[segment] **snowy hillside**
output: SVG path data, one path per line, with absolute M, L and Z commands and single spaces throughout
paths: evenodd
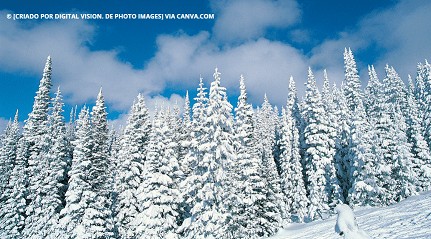
M 418 196 L 413 196 L 399 203 L 388 207 L 376 208 L 364 207 L 366 208 L 356 208 L 354 211 L 360 228 L 367 232 L 372 238 L 385 239 L 393 238 L 399 239 L 416 238 L 414 239 L 427 238 L 431 238 L 431 191 Z M 337 216 L 336 215 L 326 220 L 319 220 L 311 223 L 303 224 L 293 224 L 285 229 L 280 231 L 276 236 L 269 238 L 274 239 L 293 239 L 297 238 L 304 239 L 308 239 L 343 238 L 335 233 L 334 228 Z

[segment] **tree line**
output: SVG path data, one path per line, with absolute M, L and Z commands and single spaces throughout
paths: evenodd
M 83 106 L 76 119 L 77 110 L 72 108 L 71 121 L 66 123 L 63 110 L 64 104 L 59 88 L 51 98 L 52 79 L 52 59 L 48 57 L 32 109 L 21 130 L 17 113 L 8 125 L 0 140 L 0 238 L 259 238 L 273 235 L 281 228 L 291 222 L 307 222 L 328 216 L 339 202 L 353 206 L 379 206 L 391 204 L 431 188 L 431 65 L 427 62 L 418 64 L 415 81 L 409 76 L 406 85 L 393 67 L 386 65 L 384 78 L 380 80 L 373 66 L 368 67 L 369 76 L 368 85 L 362 87 L 353 53 L 349 48 L 344 50 L 345 78 L 341 86 L 331 85 L 326 70 L 323 76 L 323 87 L 319 88 L 312 70 L 308 68 L 305 95 L 299 100 L 294 79 L 290 77 L 286 105 L 279 109 L 271 105 L 266 94 L 262 106 L 254 108 L 247 100 L 247 93 L 244 76 L 239 79 L 240 94 L 235 109 L 228 100 L 226 90 L 221 83 L 221 75 L 216 67 L 209 89 L 205 87 L 201 77 L 193 106 L 186 93 L 184 107 L 158 107 L 151 118 L 143 95 L 139 94 L 131 107 L 126 125 L 120 132 L 110 129 L 102 89 L 93 108 Z

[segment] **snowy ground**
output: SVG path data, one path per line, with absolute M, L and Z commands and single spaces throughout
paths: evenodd
M 356 216 L 359 227 L 368 233 L 372 238 L 379 239 L 386 239 L 390 238 L 397 239 L 418 239 L 431 238 L 431 191 L 420 195 L 411 197 L 397 204 L 388 207 L 376 208 L 356 208 L 354 212 Z M 334 228 L 336 221 L 336 215 L 324 221 L 321 220 L 305 224 L 292 224 L 270 239 L 293 239 L 297 238 L 306 239 L 338 239 L 343 237 L 336 234 Z

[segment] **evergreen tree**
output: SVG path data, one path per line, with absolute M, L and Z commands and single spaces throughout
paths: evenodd
M 306 122 L 305 135 L 306 150 L 305 154 L 306 164 L 306 173 L 308 197 L 310 201 L 309 212 L 310 219 L 316 218 L 317 214 L 328 212 L 329 206 L 337 203 L 341 196 L 334 166 L 333 162 L 335 153 L 335 143 L 332 137 L 334 133 L 327 121 L 327 117 L 323 108 L 321 96 L 317 88 L 313 73 L 309 67 L 308 74 L 308 79 L 306 85 L 306 93 L 304 101 L 303 116 Z
M 192 216 L 184 221 L 183 226 L 186 238 L 214 237 L 216 238 L 225 237 L 227 222 L 232 218 L 229 211 L 230 205 L 226 205 L 224 199 L 229 198 L 233 192 L 228 186 L 230 184 L 228 176 L 231 169 L 232 162 L 236 160 L 235 153 L 233 146 L 233 121 L 231 113 L 232 107 L 227 100 L 225 88 L 220 85 L 220 74 L 216 68 L 214 75 L 214 80 L 211 84 L 207 111 L 207 116 L 205 122 L 207 132 L 203 136 L 202 144 L 198 147 L 203 156 L 202 160 L 197 162 L 195 173 L 197 174 L 202 185 L 195 197 L 195 203 L 191 211 Z
M 93 201 L 95 196 L 93 191 L 92 184 L 89 173 L 92 162 L 92 152 L 94 141 L 92 135 L 92 131 L 89 112 L 88 108 L 85 105 L 81 110 L 77 122 L 76 139 L 73 143 L 74 147 L 71 169 L 68 174 L 69 176 L 68 189 L 66 193 L 66 203 L 65 207 L 60 214 L 60 225 L 63 231 L 60 236 L 63 238 L 75 238 L 82 235 L 83 231 L 82 220 L 85 211 L 89 208 L 89 204 Z
M 378 185 L 381 189 L 378 196 L 380 201 L 382 205 L 388 205 L 394 203 L 397 192 L 396 191 L 396 178 L 393 177 L 392 173 L 394 165 L 393 159 L 397 157 L 395 155 L 398 153 L 394 150 L 397 143 L 394 139 L 397 133 L 395 130 L 395 124 L 394 120 L 391 116 L 394 111 L 394 106 L 384 101 L 380 103 L 379 109 L 381 109 L 377 116 L 377 120 L 375 123 L 375 129 L 378 136 L 377 144 L 380 149 L 382 153 L 382 158 L 379 160 L 378 169 L 379 174 L 377 175 L 378 179 Z M 384 96 L 381 98 L 384 99 Z
M 290 214 L 294 215 L 296 220 L 303 222 L 306 213 L 308 202 L 306 195 L 306 190 L 303 178 L 301 159 L 299 152 L 300 148 L 299 141 L 299 133 L 297 125 L 297 121 L 294 117 L 294 112 L 296 111 L 298 102 L 295 83 L 291 76 L 289 83 L 289 90 L 286 110 L 283 110 L 281 120 L 281 153 L 280 157 L 281 169 L 281 187 L 284 194 L 285 201 Z
M 409 76 L 409 88 L 407 102 L 408 107 L 407 110 L 406 122 L 407 124 L 407 135 L 408 141 L 411 145 L 411 151 L 413 158 L 412 166 L 418 178 L 417 186 L 419 191 L 425 191 L 429 189 L 431 184 L 430 182 L 431 174 L 431 156 L 428 145 L 423 136 L 423 131 L 420 122 L 419 109 L 419 105 L 415 97 L 414 92 L 414 86 L 411 78 Z
M 115 212 L 115 218 L 119 233 L 120 238 L 137 238 L 136 230 L 133 226 L 133 222 L 140 211 L 140 202 L 138 198 L 137 191 L 139 187 L 144 181 L 144 164 L 146 157 L 146 152 L 151 130 L 151 124 L 148 110 L 143 96 L 140 93 L 131 108 L 124 132 L 120 142 L 120 148 L 118 154 L 118 168 L 115 183 L 115 188 L 118 195 L 116 199 Z
M 180 162 L 181 170 L 184 176 L 184 180 L 179 185 L 181 193 L 181 203 L 180 205 L 181 217 L 180 221 L 183 221 L 191 216 L 191 209 L 197 202 L 197 192 L 200 191 L 203 185 L 203 179 L 198 168 L 198 163 L 202 161 L 203 155 L 202 151 L 200 147 L 203 143 L 203 139 L 205 132 L 204 121 L 206 117 L 206 109 L 208 101 L 206 89 L 203 84 L 203 79 L 200 78 L 199 88 L 197 88 L 198 93 L 195 99 L 195 103 L 192 108 L 193 115 L 192 116 L 191 127 L 189 130 L 188 135 L 185 135 L 185 139 L 189 138 L 191 140 L 182 142 L 182 146 L 188 147 L 187 153 Z
M 19 129 L 18 114 L 17 110 L 13 122 L 9 121 L 3 134 L 1 143 L 0 148 L 0 196 L 0 203 L 2 203 L 9 197 L 5 193 L 5 191 L 8 186 L 9 179 L 15 164 L 16 157 L 17 151 L 17 146 L 20 135 Z
M 174 128 L 170 125 L 169 118 L 170 112 L 159 111 L 153 122 L 153 129 L 150 134 L 150 140 L 148 144 L 147 157 L 144 166 L 144 173 L 142 183 L 138 189 L 138 198 L 140 203 L 139 210 L 140 210 L 133 223 L 136 228 L 136 234 L 138 238 L 176 238 L 175 231 L 177 227 L 179 199 L 179 192 L 177 183 L 177 179 L 180 173 L 178 163 L 175 152 L 176 142 L 173 141 Z
M 415 97 L 418 103 L 418 112 L 419 118 L 421 122 L 421 126 L 423 127 L 426 125 L 423 125 L 425 117 L 427 110 L 426 99 L 428 94 L 427 90 L 426 83 L 427 74 L 426 69 L 422 63 L 418 63 L 417 68 L 417 72 L 415 84 L 415 89 L 414 94 L 415 92 Z
M 344 53 L 344 57 L 345 79 L 345 84 L 343 90 L 346 96 L 348 107 L 352 111 L 358 106 L 359 102 L 362 98 L 361 85 L 355 60 L 352 52 L 350 48 L 346 49 L 345 47 Z
M 349 128 L 346 113 L 349 110 L 345 108 L 345 99 L 338 91 L 335 86 L 331 90 L 328 77 L 326 70 L 324 70 L 324 79 L 322 91 L 322 102 L 325 112 L 326 121 L 328 122 L 328 135 L 334 143 L 335 149 L 334 161 L 333 159 L 334 169 L 329 170 L 335 170 L 335 177 L 331 179 L 334 183 L 340 185 L 336 187 L 337 191 L 330 194 L 335 198 L 329 199 L 332 203 L 331 207 L 335 207 L 335 205 L 339 200 L 342 201 L 347 197 L 347 192 L 350 187 L 349 179 L 347 171 L 350 171 L 350 159 L 346 157 L 348 149 L 348 136 Z M 356 102 L 361 103 L 361 98 Z M 333 175 L 332 171 L 329 175 Z
M 336 130 L 335 144 L 336 152 L 334 157 L 335 161 L 335 167 L 337 175 L 338 180 L 343 194 L 343 198 L 346 199 L 348 195 L 348 192 L 352 185 L 352 183 L 349 172 L 351 171 L 351 162 L 354 158 L 349 157 L 350 144 L 349 143 L 351 135 L 350 136 L 351 130 L 350 111 L 348 107 L 346 98 L 343 92 L 343 86 L 339 90 L 334 83 L 332 88 L 332 92 L 333 116 L 329 118 L 332 125 Z
M 71 171 L 69 173 L 69 186 L 66 195 L 66 206 L 61 212 L 60 224 L 65 232 L 66 238 L 114 238 L 114 229 L 111 210 L 110 193 L 105 182 L 109 182 L 108 176 L 108 158 L 106 150 L 107 146 L 107 129 L 106 113 L 103 96 L 100 91 L 92 113 L 92 121 L 90 121 L 90 115 L 89 110 L 85 107 L 81 110 L 77 124 L 76 138 Z
M 43 237 L 50 237 L 54 238 L 56 233 L 59 215 L 65 204 L 65 195 L 67 187 L 68 178 L 67 175 L 68 165 L 70 165 L 70 151 L 65 122 L 63 114 L 63 103 L 60 89 L 59 87 L 52 102 L 52 107 L 50 108 L 49 123 L 49 137 L 50 147 L 46 156 L 47 164 L 46 175 L 44 180 L 45 196 L 43 208 L 43 216 L 44 223 L 40 225 L 40 231 L 46 231 Z
M 262 177 L 261 172 L 261 162 L 258 156 L 257 151 L 256 142 L 254 136 L 254 124 L 253 120 L 254 114 L 252 107 L 247 101 L 247 95 L 246 88 L 243 76 L 241 74 L 240 81 L 240 94 L 235 111 L 235 139 L 237 155 L 237 160 L 233 162 L 234 166 L 231 172 L 233 181 L 233 186 L 236 190 L 236 195 L 229 200 L 233 200 L 231 212 L 233 217 L 228 226 L 229 235 L 235 238 L 258 238 L 256 237 L 267 235 L 268 228 L 271 228 L 271 223 L 265 216 L 266 195 L 265 182 Z M 259 220 L 254 220 L 257 218 L 262 218 Z
M 374 66 L 368 66 L 369 81 L 365 90 L 364 105 L 365 108 L 371 124 L 374 124 L 378 119 L 379 112 L 383 109 L 378 108 L 382 106 L 382 100 L 384 100 L 382 93 L 383 87 L 381 83 L 378 78 L 377 74 L 374 68 Z
M 104 98 L 102 94 L 102 89 L 100 89 L 95 105 L 92 110 L 91 115 L 91 130 L 93 143 L 91 153 L 91 167 L 89 167 L 88 180 L 91 184 L 92 190 L 92 196 L 82 218 L 82 223 L 78 228 L 79 232 L 78 237 L 89 238 L 112 238 L 114 235 L 114 226 L 111 207 L 112 206 L 111 197 L 112 186 L 109 172 L 108 137 L 108 132 L 107 115 Z
M 378 196 L 380 189 L 377 183 L 378 179 L 379 159 L 381 159 L 380 151 L 376 144 L 377 136 L 366 115 L 365 110 L 361 103 L 355 110 L 352 115 L 349 157 L 354 160 L 350 161 L 351 165 L 351 171 L 349 172 L 352 185 L 348 193 L 347 202 L 351 205 L 359 206 L 368 205 L 377 206 L 380 204 Z
M 25 208 L 25 172 L 24 172 L 26 164 L 21 160 L 17 159 L 18 142 L 20 137 L 18 117 L 18 110 L 13 122 L 9 122 L 4 134 L 0 151 L 0 156 L 1 170 L 0 174 L 2 186 L 0 200 L 0 238 L 20 238 L 20 232 L 24 224 Z
M 406 101 L 407 99 L 407 89 L 404 83 L 401 79 L 398 74 L 393 67 L 389 67 L 387 64 L 385 68 L 386 74 L 386 75 L 384 79 L 383 80 L 383 84 L 385 96 L 385 100 L 389 103 L 396 105 L 400 108 L 401 112 L 405 117 L 407 114 L 407 110 L 408 106 Z
M 48 56 L 45 66 L 42 78 L 40 82 L 38 91 L 36 93 L 32 111 L 25 122 L 21 146 L 23 147 L 18 155 L 20 161 L 27 161 L 26 171 L 28 178 L 26 201 L 26 213 L 25 226 L 22 232 L 22 236 L 26 238 L 42 238 L 47 237 L 50 233 L 51 225 L 50 221 L 55 213 L 55 209 L 48 212 L 52 202 L 50 198 L 52 191 L 56 192 L 57 181 L 47 181 L 52 173 L 50 170 L 50 150 L 53 139 L 50 134 L 48 113 L 49 111 L 51 83 L 52 63 L 51 58 Z M 63 171 L 58 173 L 63 176 Z M 58 206 L 53 205 L 54 209 Z
M 269 101 L 265 93 L 263 104 L 256 114 L 256 120 L 255 137 L 257 141 L 258 153 L 262 163 L 262 175 L 266 182 L 268 202 L 266 206 L 266 215 L 270 218 L 268 219 L 271 223 L 273 228 L 268 228 L 268 234 L 270 235 L 276 232 L 283 223 L 283 220 L 287 220 L 290 216 L 283 199 L 283 194 L 281 190 L 280 179 L 274 155 L 274 150 L 276 143 L 276 130 L 279 118 L 278 115 L 269 102 Z
M 392 157 L 393 161 L 393 176 L 396 180 L 396 200 L 399 201 L 405 198 L 416 194 L 416 185 L 418 184 L 416 181 L 418 176 L 415 171 L 413 167 L 413 158 L 411 152 L 411 146 L 408 142 L 407 135 L 406 136 L 407 126 L 403 114 L 398 107 L 394 109 L 394 117 L 395 115 L 394 124 L 394 129 L 396 133 L 393 139 L 396 143 L 394 148 Z
M 418 100 L 420 108 L 420 117 L 422 120 L 422 126 L 424 133 L 424 137 L 428 144 L 431 151 L 431 65 L 426 60 L 424 65 L 423 64 L 419 72 L 418 71 L 418 76 L 417 80 L 422 79 L 423 85 L 423 90 L 422 95 L 418 95 Z

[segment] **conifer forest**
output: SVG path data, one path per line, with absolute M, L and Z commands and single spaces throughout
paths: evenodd
M 262 106 L 253 106 L 247 101 L 246 78 L 238 76 L 240 94 L 234 107 L 229 101 L 219 69 L 215 69 L 210 85 L 205 85 L 202 78 L 196 85 L 197 97 L 190 100 L 187 92 L 184 105 L 172 107 L 158 107 L 151 116 L 143 95 L 138 95 L 130 108 L 126 125 L 121 129 L 114 129 L 109 126 L 104 96 L 101 89 L 93 107 L 74 108 L 66 121 L 62 92 L 52 89 L 52 59 L 48 56 L 34 100 L 32 111 L 26 116 L 15 115 L 2 134 L 0 144 L 0 238 L 84 238 L 88 239 L 111 238 L 175 239 L 186 238 L 262 238 L 271 236 L 291 222 L 306 223 L 332 215 L 337 204 L 344 203 L 353 207 L 364 206 L 379 207 L 394 204 L 408 197 L 431 189 L 431 66 L 426 60 L 417 65 L 416 74 L 403 80 L 392 66 L 386 65 L 379 77 L 373 65 L 368 66 L 368 78 L 361 81 L 352 51 L 348 47 L 344 52 L 344 79 L 341 85 L 335 85 L 326 73 L 316 77 L 310 67 L 307 75 L 297 82 L 305 82 L 305 93 L 298 97 L 295 79 L 290 76 L 284 107 L 273 107 L 265 94 Z

